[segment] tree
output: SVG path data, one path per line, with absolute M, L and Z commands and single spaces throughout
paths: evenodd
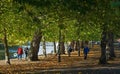
M 99 60 L 100 64 L 106 64 L 107 62 L 105 58 L 106 58 L 105 53 L 106 55 L 106 51 L 105 47 L 106 49 L 106 44 L 109 44 L 110 48 L 110 54 L 113 56 L 115 56 L 113 42 L 114 42 L 113 39 L 114 41 L 113 32 L 115 34 L 114 28 L 115 29 L 117 29 L 117 25 L 118 24 L 114 25 L 115 24 L 114 20 L 115 22 L 115 18 L 117 18 L 115 13 L 113 12 L 114 10 L 114 8 L 111 8 L 110 3 L 110 1 L 108 0 L 104 1 L 106 0 L 103 0 L 103 2 L 99 2 L 97 9 L 98 7 L 97 12 L 98 10 L 98 17 L 99 21 L 101 24 L 100 23 L 101 27 L 100 25 L 102 31 L 101 42 L 101 53 L 100 62 Z M 99 12 L 100 10 L 100 14 Z
M 31 42 L 31 45 L 29 53 L 29 59 L 30 61 L 34 61 L 38 60 L 38 56 L 39 46 L 42 36 L 41 34 L 42 34 L 40 30 L 39 29 L 35 31 L 33 38 Z
M 110 53 L 110 59 L 114 58 L 115 56 L 114 47 L 114 43 L 113 45 L 114 41 L 114 36 L 113 32 L 109 32 L 108 35 L 108 41 L 109 39 L 108 43 L 110 50 L 109 49 Z
M 101 38 L 101 56 L 99 60 L 99 63 L 102 64 L 106 64 L 107 63 L 106 56 L 106 50 L 107 38 L 107 33 L 105 29 L 107 28 L 105 27 L 103 27 L 103 31 L 101 35 L 102 35 Z
M 8 46 L 7 35 L 8 37 L 7 31 L 8 27 L 3 27 L 9 25 L 10 23 L 11 22 L 7 20 L 11 18 L 5 18 L 3 17 L 7 15 L 6 14 L 10 15 L 9 14 L 9 12 L 8 10 L 11 8 L 11 1 L 7 1 L 1 0 L 0 3 L 0 8 L 1 6 L 0 13 L 1 18 L 0 16 L 1 22 L 0 20 L 1 24 L 1 26 L 2 36 L 1 34 L 0 36 L 4 37 L 3 38 L 4 45 L 5 49 L 5 58 L 6 62 L 5 60 L 6 64 L 11 64 L 10 61 L 9 55 Z M 7 12 L 8 12 L 7 14 L 6 12 Z M 9 5 L 10 5 L 10 6 L 9 7 Z M 9 16 L 9 17 L 10 17 L 11 16 Z M 4 20 L 3 21 L 3 19 L 4 19 Z
M 61 44 L 60 52 L 63 53 L 65 53 L 64 44 L 64 42 L 70 41 L 74 41 L 78 42 L 77 46 L 81 45 L 79 43 L 80 40 L 88 41 L 89 40 L 101 40 L 101 43 L 107 42 L 106 41 L 106 34 L 112 32 L 112 33 L 117 32 L 113 30 L 119 26 L 117 24 L 114 28 L 113 23 L 120 20 L 116 20 L 116 17 L 118 17 L 114 14 L 112 14 L 114 9 L 110 8 L 109 1 L 101 0 L 103 1 L 94 0 L 96 1 L 87 0 L 83 1 L 77 0 L 53 0 L 55 1 L 47 0 L 13 0 L 12 11 L 7 12 L 4 12 L 3 11 L 4 7 L 6 11 L 10 10 L 6 3 L 5 6 L 3 6 L 1 11 L 0 12 L 2 14 L 0 18 L 2 23 L 1 27 L 3 28 L 4 26 L 4 21 L 8 22 L 7 23 L 6 33 L 7 32 L 8 43 L 15 44 L 13 43 L 23 44 L 23 43 L 31 40 L 30 60 L 32 61 L 38 60 L 38 55 L 39 46 L 42 36 L 45 37 L 46 41 L 59 41 Z M 102 63 L 106 63 L 105 59 L 101 59 L 105 57 L 105 46 L 101 44 L 101 54 L 100 62 Z M 111 56 L 114 52 L 114 51 L 112 48 L 111 52 Z M 80 53 L 80 49 L 78 49 L 78 56 Z M 31 37 L 33 34 L 33 39 L 31 39 Z M 10 22 L 9 20 L 12 18 L 12 19 Z M 110 45 L 112 47 L 113 47 L 111 43 Z M 14 38 L 15 40 L 11 39 Z M 7 17 L 9 18 L 4 18 Z M 106 29 L 103 28 L 105 27 Z M 2 34 L 1 37 L 3 36 Z M 111 35 L 110 36 L 113 38 Z M 9 17 L 8 15 L 9 13 Z M 112 26 L 112 30 L 111 28 Z
M 42 43 L 43 47 L 43 53 L 45 57 L 47 57 L 46 52 L 46 43 L 44 35 L 43 37 L 43 45 Z
M 10 65 L 11 64 L 10 61 L 8 48 L 7 35 L 5 27 L 4 30 L 4 43 L 5 51 L 5 55 L 6 63 Z

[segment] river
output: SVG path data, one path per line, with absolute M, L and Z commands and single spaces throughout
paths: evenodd
M 46 42 L 46 53 L 49 54 L 53 54 L 54 48 L 54 44 L 51 42 Z M 17 52 L 16 54 L 18 46 L 17 47 L 13 47 L 9 48 L 10 59 L 11 58 L 17 58 Z M 4 60 L 5 59 L 4 56 L 5 58 L 4 54 L 4 50 L 0 50 L 0 60 Z M 42 55 L 43 53 L 43 49 L 42 44 L 41 42 L 39 50 L 38 55 Z M 22 47 L 24 49 L 26 46 L 24 44 Z M 26 47 L 30 48 L 30 45 L 29 45 Z M 25 54 L 23 54 L 23 59 L 25 56 Z M 56 43 L 56 45 L 57 45 L 57 44 Z M 66 47 L 66 46 L 65 45 L 65 47 Z M 57 47 L 56 48 L 57 50 Z

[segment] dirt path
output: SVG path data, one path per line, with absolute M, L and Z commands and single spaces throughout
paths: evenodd
M 14 65 L 21 64 L 26 64 L 30 61 L 22 60 L 14 59 L 10 59 L 11 64 L 16 64 Z M 5 66 L 6 65 L 5 60 L 0 60 L 0 65 L 4 65 Z
M 26 72 L 28 73 L 32 73 L 45 74 L 45 73 L 52 74 L 120 74 L 120 66 L 118 67 L 96 67 L 90 68 L 92 67 L 86 68 L 74 68 L 60 69 L 54 69 L 48 70 L 44 70 L 33 72 Z
M 61 62 L 58 63 L 57 58 L 57 56 L 53 55 L 51 55 L 45 58 L 43 57 L 39 57 L 40 60 L 38 61 L 34 61 L 32 62 L 24 60 L 26 59 L 21 60 L 13 59 L 9 60 L 11 61 L 11 65 L 6 65 L 4 60 L 0 60 L 0 73 L 7 73 L 11 74 L 16 73 L 25 73 L 29 72 L 30 73 L 35 73 L 33 72 L 40 74 L 40 73 L 42 74 L 46 74 L 46 73 L 43 72 L 50 72 L 48 73 L 47 74 L 52 73 L 50 74 L 57 74 L 55 73 L 60 74 L 84 74 L 88 72 L 91 74 L 102 74 L 103 72 L 107 72 L 105 74 L 109 73 L 110 71 L 110 74 L 117 74 L 116 71 L 120 73 L 119 71 L 120 67 L 120 51 L 116 51 L 116 53 L 117 57 L 113 60 L 108 61 L 109 64 L 105 65 L 100 65 L 98 64 L 100 53 L 100 51 L 90 51 L 90 54 L 89 52 L 87 60 L 85 60 L 83 59 L 83 55 L 81 51 L 81 55 L 82 56 L 78 57 L 77 52 L 72 52 L 72 53 L 71 57 L 67 57 L 69 56 L 65 54 L 66 55 L 61 55 Z M 100 72 L 99 71 L 102 73 L 97 73 L 95 72 Z M 93 71 L 94 73 L 92 73 Z M 66 73 L 63 73 L 64 72 Z

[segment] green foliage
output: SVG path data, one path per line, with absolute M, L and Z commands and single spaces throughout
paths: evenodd
M 118 37 L 118 32 L 120 27 L 119 24 L 119 9 L 117 8 L 111 8 L 110 3 L 110 1 L 106 0 L 99 1 L 97 0 L 92 1 L 90 0 L 1 0 L 0 3 L 0 27 L 0 31 L 1 32 L 4 30 L 1 30 L 5 28 L 7 29 L 8 41 L 11 44 L 22 44 L 28 41 L 30 41 L 35 30 L 39 28 L 41 30 L 47 41 L 58 41 L 59 35 L 59 29 L 63 30 L 62 31 L 62 34 L 65 35 L 65 41 L 76 40 L 100 40 L 102 29 L 105 25 L 107 27 L 106 30 L 107 31 L 113 31 Z M 4 34 L 0 33 L 0 37 L 2 39 Z
M 110 1 L 111 7 L 120 7 L 120 1 L 113 1 L 115 2 L 111 1 L 111 3 Z

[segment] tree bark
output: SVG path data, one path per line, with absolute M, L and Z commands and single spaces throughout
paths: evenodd
M 78 51 L 78 56 L 80 56 L 80 41 L 78 40 L 76 41 L 75 42 L 75 50 Z
M 59 29 L 59 38 L 58 49 L 58 53 L 57 51 L 58 57 L 58 62 L 61 62 L 61 29 Z
M 45 37 L 43 37 L 43 53 L 45 57 L 47 57 L 46 52 L 46 48 Z
M 61 48 L 61 54 L 65 54 L 65 49 L 64 42 L 61 42 L 60 46 Z
M 42 33 L 40 29 L 39 29 L 35 31 L 33 38 L 31 42 L 31 45 L 29 53 L 29 60 L 32 61 L 37 61 L 38 59 L 38 54 L 40 42 L 42 37 Z
M 75 45 L 75 41 L 74 40 L 70 43 L 72 50 L 73 52 L 75 48 L 74 49 Z
M 99 64 L 107 64 L 106 55 L 106 49 L 107 37 L 107 33 L 103 30 L 102 34 L 101 43 L 101 56 L 99 60 Z
M 81 43 L 81 48 L 84 48 L 84 41 L 81 41 L 80 45 Z
M 61 33 L 61 42 L 60 42 L 61 54 L 65 54 L 65 47 L 64 43 L 65 41 L 65 37 L 63 33 L 63 30 Z
M 75 43 L 74 47 L 75 51 L 79 50 L 77 48 L 77 41 L 75 41 Z
M 7 37 L 6 29 L 4 29 L 4 41 L 5 53 L 5 60 L 6 64 L 10 64 L 9 65 L 11 64 L 10 61 L 8 48 Z
M 78 39 L 77 44 L 78 56 L 80 56 L 80 41 Z
M 114 40 L 114 34 L 112 32 L 108 32 L 108 43 L 110 50 L 109 49 L 110 53 L 110 58 L 112 58 L 116 57 L 114 51 L 114 44 L 113 46 Z
M 56 42 L 54 40 L 53 45 L 54 43 L 54 53 L 56 53 Z

